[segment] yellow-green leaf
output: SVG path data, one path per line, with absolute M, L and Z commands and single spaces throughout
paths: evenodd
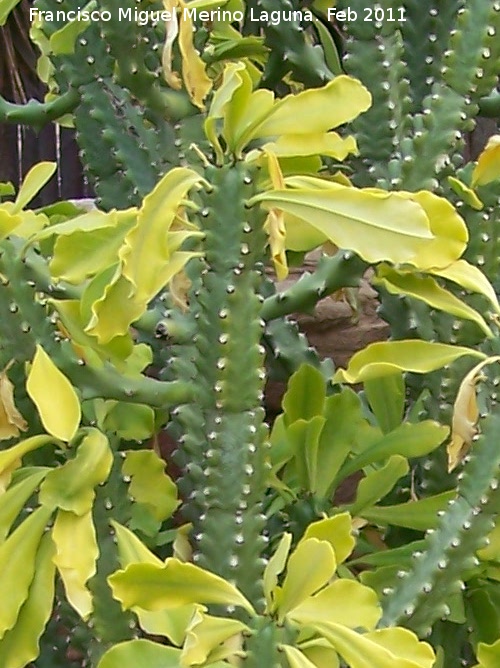
M 316 668 L 316 664 L 312 662 L 308 657 L 295 647 L 288 645 L 281 645 L 281 649 L 285 655 L 289 666 L 289 668 Z
M 56 547 L 56 553 L 54 561 L 63 582 L 68 601 L 84 620 L 90 616 L 93 608 L 91 593 L 85 585 L 96 572 L 96 563 L 99 553 L 94 525 L 91 511 L 79 516 L 74 513 L 58 510 L 52 531 L 52 538 Z
M 212 80 L 207 76 L 205 64 L 194 46 L 193 39 L 194 27 L 189 12 L 182 11 L 179 29 L 179 47 L 182 57 L 182 74 L 185 87 L 189 95 L 191 100 L 199 109 L 204 110 L 204 101 L 212 87 Z
M 52 560 L 54 553 L 54 547 L 48 533 L 42 537 L 36 556 L 34 574 L 29 590 L 28 595 L 21 608 L 15 625 L 11 630 L 7 631 L 0 641 L 0 660 L 2 668 L 23 668 L 39 656 L 39 640 L 52 613 L 55 584 L 55 566 Z
M 218 648 L 221 644 L 244 631 L 248 630 L 248 626 L 237 620 L 211 616 L 201 610 L 197 610 L 193 616 L 186 630 L 186 639 L 182 650 L 181 661 L 181 665 L 189 666 L 193 665 L 204 665 L 211 653 Z
M 267 564 L 264 573 L 263 584 L 264 582 L 264 591 L 266 599 L 266 608 L 269 613 L 273 612 L 275 607 L 275 597 L 273 593 L 278 583 L 279 576 L 284 570 L 290 549 L 293 536 L 289 533 L 284 533 L 274 553 Z
M 327 584 L 334 574 L 336 569 L 335 553 L 331 545 L 325 541 L 320 541 L 315 538 L 311 538 L 300 542 L 288 561 L 286 574 L 278 607 L 279 621 L 282 622 L 287 615 L 302 602 Z
M 80 403 L 77 394 L 68 379 L 57 367 L 42 347 L 38 343 L 26 384 L 27 392 L 36 406 L 43 425 L 47 432 L 64 441 L 70 441 L 74 436 L 78 428 L 81 417 Z
M 145 198 L 137 216 L 137 223 L 126 236 L 120 257 L 123 261 L 123 274 L 135 288 L 137 298 L 149 300 L 165 285 L 165 266 L 171 256 L 167 241 L 167 235 L 180 205 L 190 188 L 201 181 L 200 176 L 188 168 L 174 168 L 168 172 Z
M 12 210 L 13 214 L 19 213 L 35 196 L 39 191 L 51 178 L 57 168 L 57 164 L 52 162 L 40 162 L 32 167 L 26 175 L 20 188 Z
M 131 478 L 129 493 L 136 501 L 146 505 L 156 519 L 162 521 L 171 516 L 180 503 L 177 497 L 177 488 L 171 479 L 165 472 L 165 462 L 152 450 L 142 450 L 138 451 L 126 451 L 121 473 Z
M 0 440 L 8 439 L 19 436 L 20 431 L 26 431 L 28 427 L 26 422 L 15 405 L 14 400 L 14 386 L 9 379 L 7 375 L 7 368 L 0 372 Z
M 10 482 L 12 472 L 20 466 L 22 458 L 24 455 L 48 443 L 54 443 L 54 438 L 46 434 L 42 435 L 34 436 L 24 440 L 8 449 L 0 451 L 0 492 L 4 491 Z
M 349 363 L 347 370 L 338 369 L 334 377 L 334 382 L 358 383 L 368 379 L 390 375 L 395 372 L 406 371 L 417 373 L 427 373 L 443 367 L 463 356 L 468 355 L 482 359 L 486 357 L 483 353 L 473 349 L 445 344 L 416 340 L 399 340 L 401 341 L 379 342 L 371 344 L 361 351 L 354 354 Z
M 327 541 L 334 549 L 337 566 L 344 562 L 346 558 L 350 555 L 355 546 L 355 540 L 352 534 L 352 519 L 349 513 L 346 512 L 324 519 L 309 524 L 303 536 L 302 540 L 306 540 L 311 538 L 315 538 L 321 541 Z
M 137 606 L 132 608 L 133 612 L 137 615 L 141 628 L 149 634 L 166 636 L 174 645 L 181 645 L 184 640 L 187 627 L 194 613 L 199 606 L 191 604 L 173 609 L 152 611 L 144 610 Z M 116 536 L 120 567 L 124 568 L 133 563 L 148 563 L 163 567 L 163 562 L 155 555 L 128 529 L 114 521 L 110 521 Z
M 21 607 L 28 597 L 35 570 L 36 557 L 41 539 L 48 521 L 52 513 L 50 509 L 41 507 L 36 510 L 22 522 L 0 547 L 0 588 L 2 600 L 0 607 L 0 637 L 15 625 Z
M 231 584 L 220 577 L 193 564 L 181 562 L 170 557 L 162 567 L 152 564 L 132 564 L 110 576 L 108 580 L 116 599 L 121 601 L 125 610 L 136 606 L 149 610 L 160 610 L 164 608 L 174 608 L 193 603 L 231 605 L 242 607 L 250 613 L 254 614 L 253 608 L 246 598 Z
M 125 440 L 133 440 L 140 441 L 145 439 L 151 437 L 155 429 L 155 414 L 153 409 L 149 406 L 142 404 L 128 404 L 124 402 L 118 402 L 110 401 L 106 402 L 108 411 L 103 421 L 104 430 L 114 432 L 121 438 Z
M 17 517 L 26 503 L 45 476 L 49 469 L 44 469 L 36 471 L 19 482 L 10 486 L 0 497 L 0 544 L 3 543 Z
M 304 655 L 311 660 L 315 668 L 340 668 L 339 659 L 337 653 L 327 641 L 322 638 L 317 638 L 312 640 L 301 643 L 300 648 Z
M 449 313 L 459 318 L 470 320 L 476 323 L 488 337 L 493 337 L 493 333 L 481 315 L 474 309 L 438 284 L 435 279 L 429 276 L 422 276 L 394 269 L 386 265 L 382 265 L 377 268 L 377 274 L 373 281 L 376 285 L 382 285 L 389 293 L 397 295 L 404 294 L 424 302 L 433 308 Z
M 174 648 L 165 646 L 146 639 L 137 639 L 116 644 L 104 654 L 96 668 L 180 668 L 180 658 L 181 650 Z
M 362 628 L 368 630 L 374 630 L 382 614 L 377 595 L 372 589 L 353 580 L 339 579 L 329 585 L 317 594 L 305 600 L 288 614 L 287 618 L 302 626 L 310 626 L 316 623 L 331 623 L 346 626 L 352 629 Z
M 339 136 L 336 132 L 327 132 L 322 134 L 301 134 L 280 136 L 276 141 L 263 146 L 262 150 L 271 152 L 279 157 L 320 155 L 332 157 L 338 160 L 342 161 L 350 154 L 357 155 L 358 151 L 356 142 L 354 138 L 350 136 L 343 138 Z
M 395 263 L 410 262 L 432 238 L 428 218 L 420 205 L 397 194 L 383 191 L 366 191 L 330 182 L 328 188 L 313 190 L 290 189 L 269 191 L 258 195 L 251 200 L 252 203 L 260 202 L 265 209 L 275 208 L 302 219 L 323 234 L 338 247 L 352 250 L 369 262 L 379 262 L 385 260 Z
M 485 148 L 479 157 L 472 176 L 472 187 L 485 185 L 495 180 L 500 179 L 500 135 L 493 135 L 488 141 Z
M 258 127 L 253 131 L 252 138 L 288 135 L 326 133 L 332 128 L 351 121 L 370 107 L 372 99 L 367 89 L 357 80 L 341 74 L 321 88 L 309 89 L 295 95 L 289 95 L 275 102 L 272 110 Z
M 406 629 L 396 628 L 378 630 L 362 635 L 340 624 L 328 623 L 316 623 L 311 626 L 331 643 L 351 668 L 432 668 L 435 658 L 434 652 L 429 644 L 419 641 L 416 635 Z
M 469 236 L 465 222 L 452 205 L 446 199 L 428 191 L 420 191 L 415 193 L 411 192 L 398 192 L 399 195 L 420 205 L 427 216 L 431 231 L 434 237 L 432 242 L 424 245 L 411 261 L 412 264 L 420 269 L 429 270 L 435 267 L 445 267 L 460 258 L 466 248 Z
M 484 366 L 500 361 L 500 356 L 494 356 L 486 359 L 473 367 L 467 374 L 461 383 L 453 407 L 451 438 L 450 442 L 447 446 L 448 462 L 448 471 L 451 472 L 463 459 L 471 446 L 473 438 L 476 433 L 476 424 L 479 418 L 479 409 L 476 397 L 476 385 L 485 378 L 481 372 Z
M 89 429 L 78 447 L 75 457 L 59 467 L 49 472 L 41 486 L 39 496 L 40 503 L 52 509 L 57 508 L 75 513 L 80 516 L 84 515 L 91 510 L 95 494 L 94 488 L 107 480 L 113 461 L 113 457 L 106 436 L 95 429 Z
M 451 281 L 468 290 L 484 295 L 490 302 L 497 313 L 500 313 L 500 306 L 494 288 L 486 277 L 479 268 L 469 263 L 465 260 L 461 259 L 443 268 L 434 268 L 430 270 L 431 273 Z
M 483 210 L 484 205 L 475 192 L 464 183 L 457 178 L 450 175 L 447 179 L 449 184 L 455 193 L 460 196 L 467 205 L 476 210 Z
M 399 479 L 406 475 L 409 470 L 409 465 L 405 457 L 396 454 L 391 456 L 385 464 L 380 468 L 369 471 L 366 475 L 359 483 L 356 493 L 356 498 L 350 508 L 350 512 L 354 515 L 358 515 L 364 508 L 373 506 L 381 499 L 385 497 L 394 487 Z

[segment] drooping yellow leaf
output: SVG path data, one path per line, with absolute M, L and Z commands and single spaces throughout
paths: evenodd
M 434 237 L 431 243 L 426 244 L 409 262 L 419 269 L 428 270 L 435 267 L 441 268 L 445 267 L 459 259 L 465 250 L 468 240 L 468 230 L 465 222 L 452 205 L 446 199 L 428 191 L 420 191 L 415 193 L 411 192 L 398 192 L 399 195 L 420 205 L 427 216 L 431 231 Z
M 179 31 L 179 47 L 182 57 L 182 74 L 185 87 L 193 104 L 203 111 L 205 108 L 204 101 L 212 87 L 212 82 L 206 72 L 206 67 L 202 59 L 194 46 L 193 39 L 194 27 L 189 13 L 184 11 L 187 6 L 182 0 L 179 4 L 182 10 Z
M 63 583 L 68 601 L 84 620 L 89 618 L 93 608 L 92 595 L 86 585 L 87 581 L 96 573 L 96 563 L 99 553 L 94 525 L 91 511 L 79 516 L 71 512 L 58 510 L 52 531 L 52 536 L 56 549 L 54 560 Z
M 336 563 L 334 550 L 328 542 L 311 538 L 300 542 L 288 561 L 286 574 L 278 607 L 279 622 L 283 621 L 286 616 L 303 601 L 326 585 L 336 571 Z
M 404 271 L 400 271 L 386 265 L 380 265 L 376 271 L 376 276 L 372 281 L 377 285 L 382 285 L 389 293 L 397 295 L 404 294 L 419 300 L 423 301 L 431 307 L 451 314 L 457 317 L 475 322 L 488 337 L 493 337 L 493 333 L 481 314 L 437 283 L 435 279 L 429 276 L 422 276 Z
M 395 263 L 409 262 L 432 238 L 428 218 L 420 205 L 402 197 L 397 193 L 388 193 L 384 191 L 370 192 L 329 182 L 328 188 L 313 190 L 286 189 L 264 192 L 252 198 L 251 203 L 261 203 L 264 209 L 278 208 L 289 214 L 301 218 L 324 235 L 338 247 L 352 250 L 369 262 L 379 262 L 385 260 Z
M 48 473 L 40 488 L 39 497 L 40 503 L 52 509 L 57 508 L 68 511 L 80 516 L 84 515 L 91 510 L 95 494 L 94 488 L 107 480 L 113 461 L 113 456 L 106 436 L 96 429 L 89 428 L 78 448 L 75 457 L 64 464 Z
M 400 628 L 383 629 L 364 634 L 358 633 L 340 624 L 328 623 L 315 623 L 312 627 L 321 635 L 329 641 L 351 668 L 432 668 L 435 660 L 435 656 L 431 646 L 418 640 L 417 636 L 410 631 Z
M 448 460 L 448 471 L 450 472 L 462 461 L 469 449 L 476 431 L 476 424 L 479 418 L 479 410 L 476 398 L 476 386 L 484 377 L 481 372 L 484 366 L 500 361 L 500 356 L 494 356 L 482 361 L 471 369 L 464 378 L 459 388 L 453 409 L 451 439 L 447 446 Z
M 382 613 L 377 595 L 372 589 L 353 580 L 343 579 L 338 579 L 313 596 L 309 597 L 288 613 L 287 618 L 301 626 L 309 626 L 318 622 L 340 624 L 353 629 L 362 628 L 366 630 L 373 630 L 378 622 Z
M 64 441 L 70 441 L 74 436 L 78 428 L 81 417 L 80 401 L 73 387 L 67 378 L 56 366 L 44 349 L 38 343 L 26 384 L 27 392 L 36 406 L 43 425 L 47 432 Z
M 146 505 L 152 514 L 158 521 L 162 521 L 171 516 L 180 503 L 177 497 L 177 488 L 171 479 L 165 472 L 165 462 L 152 450 L 141 450 L 137 451 L 126 451 L 121 473 L 131 478 L 129 489 L 129 494 L 138 502 Z
M 284 221 L 284 215 L 282 210 L 271 208 L 264 224 L 264 229 L 268 236 L 271 255 L 278 280 L 284 280 L 288 274 L 287 260 L 285 251 L 286 241 L 286 231 Z M 280 188 L 284 187 L 283 175 L 281 171 L 279 163 L 276 157 L 273 153 L 268 153 L 268 167 L 271 180 L 273 187 Z
M 163 4 L 165 8 L 169 13 L 170 18 L 165 22 L 166 38 L 162 53 L 162 63 L 163 75 L 168 85 L 175 90 L 179 90 L 182 86 L 181 80 L 178 74 L 174 72 L 172 67 L 173 57 L 173 45 L 179 33 L 178 19 L 176 9 L 178 5 L 178 0 L 163 0 Z
M 110 576 L 108 580 L 113 592 L 114 597 L 121 601 L 124 608 L 128 609 L 136 606 L 153 611 L 165 608 L 175 608 L 193 603 L 231 605 L 242 607 L 251 614 L 255 614 L 253 608 L 247 599 L 231 584 L 220 577 L 193 564 L 181 562 L 170 557 L 162 567 L 152 564 L 132 564 Z
M 254 131 L 252 138 L 281 136 L 282 135 L 313 134 L 325 133 L 333 128 L 351 121 L 370 107 L 372 99 L 367 89 L 357 80 L 345 75 L 340 75 L 320 88 L 306 90 L 296 95 L 289 95 L 275 102 L 272 110 Z
M 26 431 L 28 427 L 26 422 L 16 407 L 14 400 L 14 386 L 9 379 L 7 373 L 9 366 L 0 373 L 0 440 L 8 439 L 19 436 L 20 431 Z
M 485 185 L 495 180 L 500 179 L 500 135 L 493 135 L 488 141 L 485 148 L 479 157 L 472 176 L 472 187 Z
M 271 152 L 279 157 L 320 155 L 332 157 L 338 160 L 342 161 L 350 154 L 357 155 L 358 151 L 355 139 L 351 136 L 344 138 L 340 137 L 336 132 L 327 132 L 323 134 L 310 134 L 282 135 L 273 142 L 263 145 L 262 150 L 266 152 Z
M 179 668 L 181 650 L 163 645 L 146 639 L 137 639 L 116 644 L 103 655 L 96 668 Z
M 369 345 L 364 349 L 354 354 L 349 362 L 347 370 L 338 369 L 333 378 L 334 382 L 357 383 L 370 379 L 390 375 L 396 372 L 405 371 L 416 373 L 427 373 L 441 368 L 466 355 L 482 359 L 486 357 L 483 353 L 470 348 L 410 339 L 406 340 L 383 342 L 377 342 Z
M 496 312 L 500 314 L 500 306 L 495 291 L 493 287 L 487 278 L 478 267 L 472 265 L 465 260 L 461 259 L 443 268 L 434 268 L 430 270 L 431 273 L 451 281 L 470 291 L 484 295 L 490 302 Z
M 301 540 L 306 540 L 310 538 L 315 538 L 322 541 L 327 541 L 334 549 L 337 566 L 344 562 L 346 558 L 350 555 L 355 546 L 355 540 L 352 534 L 352 519 L 349 513 L 345 512 L 332 517 L 313 522 L 309 524 Z
M 289 666 L 289 668 L 317 668 L 316 664 L 312 662 L 303 652 L 295 647 L 288 645 L 282 645 L 281 649 L 285 655 Z
M 193 616 L 186 630 L 186 637 L 182 651 L 181 660 L 181 665 L 187 666 L 204 665 L 210 654 L 215 650 L 223 643 L 231 638 L 240 634 L 244 631 L 248 631 L 248 627 L 240 621 L 221 617 L 210 616 L 201 610 L 197 610 Z
M 284 571 L 291 545 L 292 537 L 291 533 L 284 533 L 274 553 L 267 564 L 264 573 L 263 584 L 264 582 L 264 590 L 266 601 L 266 608 L 268 613 L 272 613 L 275 608 L 275 599 L 273 592 L 277 585 L 279 575 Z
M 52 560 L 54 553 L 54 547 L 49 534 L 47 532 L 42 538 L 36 555 L 33 579 L 29 588 L 28 597 L 24 602 L 21 608 L 15 625 L 11 630 L 7 631 L 0 641 L 0 657 L 2 668 L 23 668 L 39 657 L 39 640 L 52 613 L 55 584 L 55 565 Z
M 20 466 L 22 458 L 24 455 L 46 444 L 54 441 L 53 437 L 44 434 L 28 438 L 13 446 L 5 450 L 0 451 L 0 493 L 3 493 L 10 483 L 12 472 Z
M 35 571 L 36 557 L 41 539 L 52 512 L 50 509 L 40 507 L 25 519 L 14 531 L 0 547 L 0 588 L 2 599 L 0 607 L 0 638 L 6 630 L 12 629 L 15 624 L 22 605 L 27 600 Z

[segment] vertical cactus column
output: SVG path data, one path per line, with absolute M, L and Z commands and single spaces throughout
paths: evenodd
M 262 215 L 246 207 L 245 202 L 253 193 L 253 174 L 239 164 L 207 168 L 205 176 L 212 188 L 201 194 L 200 216 L 203 220 L 205 260 L 201 263 L 199 277 L 193 280 L 190 310 L 186 317 L 196 319 L 197 331 L 193 342 L 175 350 L 174 373 L 189 374 L 196 385 L 196 402 L 176 408 L 173 416 L 180 433 L 180 457 L 185 473 L 180 489 L 190 493 L 186 506 L 186 517 L 193 523 L 192 542 L 196 563 L 235 583 L 257 609 L 262 608 L 262 576 L 264 564 L 261 555 L 265 542 L 262 533 L 264 522 L 261 506 L 264 488 L 266 433 L 262 405 L 264 377 L 263 360 L 264 350 L 260 344 L 263 327 L 260 317 L 261 301 L 259 286 L 263 280 L 261 266 L 266 241 Z M 190 364 L 181 363 L 186 352 L 193 358 Z

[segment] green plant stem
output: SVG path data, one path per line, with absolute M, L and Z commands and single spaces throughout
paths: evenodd
M 64 115 L 73 111 L 78 105 L 80 98 L 78 91 L 72 87 L 68 91 L 50 102 L 40 102 L 35 100 L 31 100 L 25 104 L 16 104 L 7 101 L 0 95 L 0 122 L 7 123 L 16 123 L 31 126 L 39 130 L 45 125 L 50 122 L 56 120 Z

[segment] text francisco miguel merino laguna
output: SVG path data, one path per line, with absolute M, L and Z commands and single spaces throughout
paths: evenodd
M 106 10 L 83 8 L 67 11 L 59 10 L 55 11 L 39 10 L 34 7 L 30 7 L 30 20 L 42 17 L 49 22 L 58 21 L 69 22 L 73 21 L 96 22 L 101 21 L 105 22 L 113 20 L 112 13 Z M 252 7 L 246 19 L 252 21 L 267 22 L 273 25 L 277 25 L 281 22 L 302 21 L 313 21 L 313 14 L 308 10 L 288 10 L 268 12 L 264 10 L 255 11 Z M 140 25 L 153 24 L 174 20 L 174 11 L 165 10 L 149 11 L 126 8 L 118 8 L 118 21 L 135 22 Z M 194 21 L 211 22 L 217 21 L 228 22 L 242 22 L 245 18 L 243 11 L 215 10 L 199 10 L 195 8 L 183 7 L 183 18 Z M 350 9 L 338 11 L 333 7 L 328 9 L 328 20 L 336 18 L 341 21 L 356 20 L 356 13 Z

